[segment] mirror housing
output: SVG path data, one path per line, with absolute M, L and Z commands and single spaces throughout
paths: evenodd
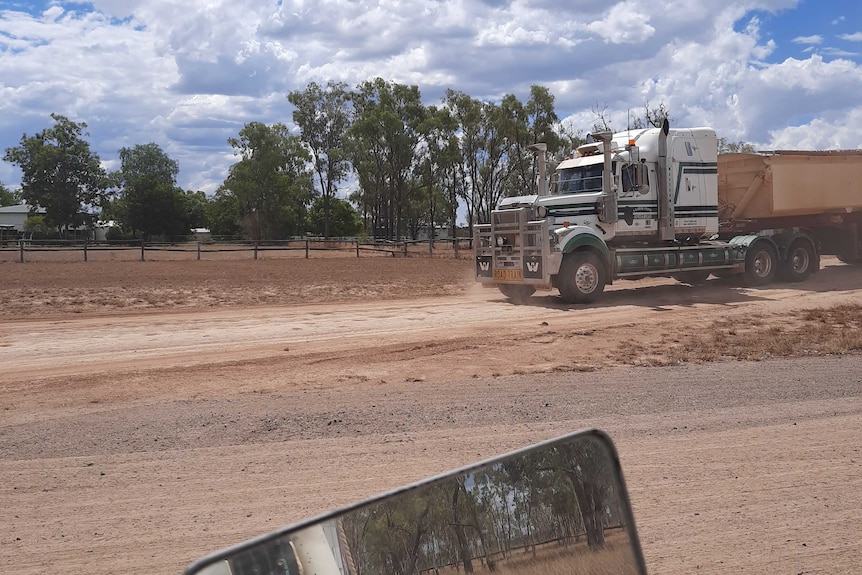
M 586 430 L 542 443 L 395 490 L 363 502 L 263 536 L 196 561 L 184 572 L 188 575 L 402 575 L 497 571 L 509 574 L 541 572 L 593 572 L 627 574 L 646 574 L 645 566 L 616 450 L 607 435 L 597 430 Z

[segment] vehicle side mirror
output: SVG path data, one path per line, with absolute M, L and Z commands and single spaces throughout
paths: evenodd
M 378 575 L 491 572 L 526 575 L 539 572 L 642 574 L 646 571 L 617 454 L 609 438 L 598 430 L 588 430 L 552 440 L 412 485 L 329 514 L 226 549 L 195 562 L 187 570 L 186 575 Z

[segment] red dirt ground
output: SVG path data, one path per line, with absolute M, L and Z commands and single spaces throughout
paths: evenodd
M 821 272 L 803 284 L 779 284 L 756 290 L 714 281 L 696 289 L 667 279 L 614 284 L 602 303 L 584 307 L 562 305 L 553 295 L 540 294 L 522 307 L 471 283 L 469 261 L 446 258 L 310 258 L 225 261 L 120 261 L 0 263 L 0 510 L 0 563 L 9 573 L 174 573 L 205 552 L 421 477 L 580 428 L 598 426 L 610 432 L 620 451 L 650 573 L 854 573 L 861 564 L 862 502 L 862 357 L 855 355 L 682 364 L 663 368 L 638 368 L 668 360 L 667 343 L 710 334 L 717 322 L 781 329 L 800 310 L 862 301 L 862 271 L 827 259 Z

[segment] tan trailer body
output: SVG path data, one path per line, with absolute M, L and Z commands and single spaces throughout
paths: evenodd
M 843 214 L 862 211 L 862 150 L 816 152 L 806 151 L 785 151 L 755 154 L 722 154 L 718 156 L 718 175 L 719 219 L 727 221 L 824 214 Z

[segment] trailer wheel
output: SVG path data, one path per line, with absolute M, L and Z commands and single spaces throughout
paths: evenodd
M 499 284 L 497 286 L 502 294 L 516 303 L 525 303 L 535 291 L 534 287 L 530 285 L 518 284 Z
M 817 261 L 816 255 L 810 243 L 803 240 L 798 240 L 793 243 L 788 251 L 787 259 L 779 263 L 778 272 L 780 279 L 791 282 L 802 282 L 810 276 Z
M 604 264 L 599 256 L 592 252 L 586 251 L 579 251 L 567 255 L 562 263 L 558 277 L 558 287 L 562 299 L 567 303 L 590 303 L 596 301 L 601 295 L 604 289 L 606 281 L 605 276 L 606 272 Z
M 777 269 L 777 253 L 774 247 L 766 241 L 761 240 L 757 242 L 752 246 L 748 248 L 745 258 L 745 264 L 744 275 L 747 286 L 761 286 L 766 285 L 772 282 L 775 276 Z

